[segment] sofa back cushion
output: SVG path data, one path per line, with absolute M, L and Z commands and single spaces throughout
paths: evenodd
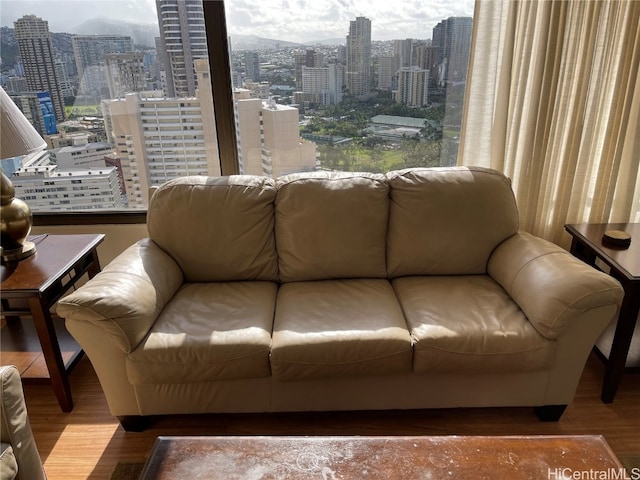
M 278 281 L 278 276 L 274 232 L 274 203 L 276 195 L 275 181 L 266 177 L 238 175 L 227 177 L 213 177 L 195 176 L 179 178 L 168 182 L 159 188 L 151 198 L 148 210 L 147 225 L 151 239 L 174 258 L 181 268 L 186 282 L 257 280 Z
M 388 243 L 388 269 L 390 278 L 415 275 L 485 274 L 489 257 L 497 245 L 518 231 L 518 214 L 515 200 L 509 179 L 497 171 L 476 167 L 447 167 L 400 170 L 386 175 L 389 181 L 391 201 L 390 205 Z
M 389 207 L 388 184 L 383 175 L 362 173 L 313 172 L 309 173 L 287 175 L 278 179 L 278 192 L 276 200 L 276 241 L 278 250 L 280 277 L 283 282 L 349 278 L 386 278 L 386 233 Z

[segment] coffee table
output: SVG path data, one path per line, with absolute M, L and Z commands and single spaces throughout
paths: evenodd
M 572 235 L 571 253 L 592 266 L 596 266 L 596 259 L 599 259 L 609 267 L 611 275 L 621 283 L 625 293 L 619 314 L 608 359 L 605 358 L 606 368 L 601 398 L 604 403 L 609 403 L 613 401 L 624 372 L 626 361 L 640 310 L 640 223 L 624 223 L 592 224 L 585 223 L 565 225 L 565 229 Z M 631 245 L 627 248 L 616 247 L 602 243 L 603 233 L 608 230 L 620 230 L 628 232 L 632 236 Z
M 158 437 L 139 480 L 172 480 L 180 478 L 216 480 L 305 479 L 340 480 L 438 479 L 475 480 L 489 478 L 555 479 L 566 478 L 605 478 L 600 476 L 585 477 L 581 472 L 615 472 L 617 476 L 610 476 L 606 478 L 625 478 L 623 467 L 602 436 L 413 436 L 379 437 L 368 436 L 300 437 L 296 436 L 246 437 L 230 436 L 186 437 Z
M 1 281 L 0 292 L 3 314 L 8 324 L 2 329 L 2 362 L 18 365 L 24 383 L 50 382 L 62 411 L 69 412 L 74 408 L 67 374 L 80 358 L 82 351 L 60 322 L 55 323 L 50 310 L 58 300 L 86 274 L 91 278 L 101 270 L 96 247 L 105 239 L 103 234 L 52 235 L 45 234 L 32 239 L 37 247 L 36 253 L 18 262 L 3 262 L 1 266 Z M 43 355 L 46 365 L 45 372 L 33 365 L 38 363 L 34 358 Z M 32 348 L 31 338 L 34 328 L 40 345 Z M 61 343 L 65 344 L 65 356 L 61 352 Z M 19 364 L 26 362 L 27 368 L 23 371 Z M 19 317 L 32 317 L 32 321 Z M 38 373 L 32 375 L 34 369 Z

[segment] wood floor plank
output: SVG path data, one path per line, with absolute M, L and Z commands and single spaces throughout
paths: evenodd
M 119 461 L 144 462 L 158 435 L 603 435 L 617 456 L 640 454 L 640 374 L 625 375 L 614 402 L 606 405 L 599 400 L 604 367 L 596 355 L 591 354 L 574 399 L 559 422 L 541 423 L 530 408 L 446 409 L 403 412 L 352 412 L 307 414 L 170 416 L 159 419 L 143 433 L 126 433 L 110 414 L 96 375 L 87 358 L 82 358 L 70 376 L 75 406 L 71 413 L 62 413 L 50 387 L 45 385 L 25 385 L 25 393 L 33 431 L 49 480 L 107 480 Z

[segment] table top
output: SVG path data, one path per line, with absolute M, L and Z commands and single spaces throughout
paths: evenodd
M 597 255 L 610 266 L 615 268 L 630 280 L 636 280 L 640 279 L 640 223 L 620 223 L 598 224 L 582 223 L 584 224 L 569 224 L 565 226 L 566 230 L 573 236 L 594 250 Z M 608 230 L 622 230 L 632 235 L 631 244 L 628 248 L 617 247 L 603 244 L 602 239 L 604 232 Z
M 0 273 L 1 280 L 0 291 L 4 294 L 10 294 L 36 292 L 43 292 L 53 283 L 71 271 L 79 260 L 98 246 L 104 239 L 104 234 L 83 234 L 61 235 L 45 234 L 41 236 L 28 238 L 36 244 L 36 253 L 18 262 L 2 262 Z
M 623 467 L 602 436 L 586 436 L 507 436 L 501 437 L 475 436 L 313 437 L 281 436 L 263 437 L 187 437 L 159 437 L 139 479 L 170 479 L 181 478 L 217 480 L 252 479 L 341 479 L 348 480 L 363 479 L 418 478 L 449 479 L 510 478 L 529 479 L 552 478 L 588 478 L 570 476 L 591 470 L 599 472 L 614 471 L 619 475 Z

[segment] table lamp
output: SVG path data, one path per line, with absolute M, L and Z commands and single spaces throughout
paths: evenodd
M 0 217 L 1 221 L 0 242 L 3 261 L 19 261 L 35 253 L 36 247 L 34 243 L 26 240 L 33 222 L 31 210 L 25 202 L 15 197 L 15 188 L 8 176 L 0 168 Z M 0 160 L 29 154 L 46 148 L 46 143 L 9 96 L 0 86 Z

